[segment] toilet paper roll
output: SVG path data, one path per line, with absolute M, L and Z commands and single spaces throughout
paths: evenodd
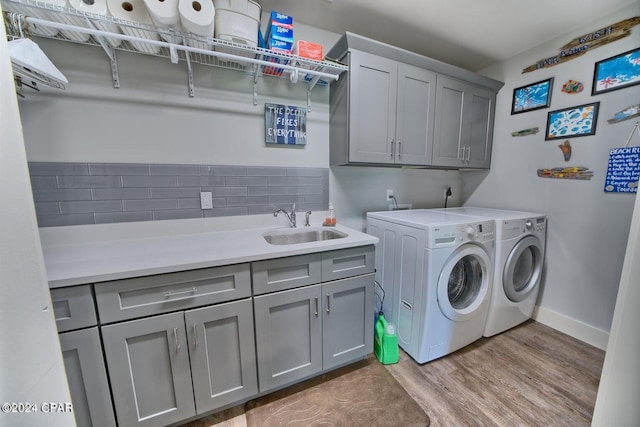
M 184 30 L 200 36 L 213 37 L 215 17 L 215 9 L 212 0 L 179 0 L 178 7 L 181 23 Z M 205 49 L 212 49 L 212 45 L 194 40 L 186 39 L 186 44 L 190 46 Z
M 81 11 L 107 17 L 111 16 L 111 15 L 108 9 L 106 0 L 67 0 L 71 8 Z M 118 26 L 112 23 L 98 20 L 92 20 L 97 29 L 104 31 L 115 33 L 120 33 L 120 30 Z M 114 47 L 118 47 L 121 43 L 121 39 L 111 38 L 106 38 L 107 42 Z
M 152 26 L 153 24 L 144 4 L 143 0 L 107 0 L 108 11 L 116 18 Z M 124 34 L 135 37 L 144 38 L 152 40 L 159 40 L 158 32 L 140 29 L 125 25 L 120 25 L 120 29 Z M 153 45 L 142 42 L 130 42 L 135 49 L 141 52 L 152 54 L 157 54 L 160 50 L 160 46 Z
M 147 10 L 155 26 L 164 29 L 172 29 L 176 31 L 181 31 L 180 16 L 178 10 L 178 0 L 143 0 Z M 181 41 L 181 37 L 173 37 L 160 33 L 163 39 L 169 42 L 179 44 Z

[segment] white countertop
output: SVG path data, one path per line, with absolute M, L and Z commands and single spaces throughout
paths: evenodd
M 250 226 L 228 222 L 216 223 L 212 219 L 189 223 L 186 227 L 184 221 L 157 221 L 153 224 L 109 224 L 98 226 L 83 226 L 44 228 L 40 230 L 43 251 L 50 289 L 60 287 L 134 277 L 225 265 L 368 245 L 378 243 L 377 238 L 350 228 L 339 225 L 330 228 L 346 233 L 348 237 L 323 241 L 286 245 L 268 244 L 262 234 L 268 231 L 289 229 L 287 226 L 275 225 L 275 221 L 271 215 L 271 220 L 255 219 Z M 321 225 L 312 223 L 311 229 L 317 229 Z M 301 231 L 310 228 L 298 226 Z

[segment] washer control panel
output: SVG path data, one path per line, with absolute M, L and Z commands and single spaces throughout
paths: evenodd
M 481 243 L 486 242 L 490 242 L 495 240 L 495 222 L 491 220 L 477 222 L 457 224 L 451 224 L 439 226 L 435 226 L 428 231 L 427 238 L 427 247 L 431 248 L 450 247 L 458 246 L 461 243 L 473 241 Z
M 495 238 L 495 222 L 491 220 L 460 225 L 458 236 L 458 242 L 472 241 L 484 242 L 496 239 Z

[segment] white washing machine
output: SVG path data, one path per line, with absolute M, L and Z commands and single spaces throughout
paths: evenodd
M 493 218 L 496 222 L 496 241 L 495 272 L 490 305 L 483 335 L 488 338 L 520 324 L 532 317 L 541 284 L 545 255 L 546 233 L 546 218 L 544 214 L 473 207 L 462 207 L 460 208 L 447 208 L 446 212 L 454 214 L 471 215 L 477 217 Z M 442 212 L 446 209 L 435 209 Z
M 395 323 L 399 345 L 419 363 L 424 363 L 453 352 L 481 338 L 489 305 L 492 280 L 495 244 L 495 221 L 484 218 L 475 218 L 428 210 L 406 210 L 398 211 L 371 212 L 367 214 L 367 232 L 379 238 L 376 254 L 376 279 L 385 292 L 383 308 L 385 317 Z

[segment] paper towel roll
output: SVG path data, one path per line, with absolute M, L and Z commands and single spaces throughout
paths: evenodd
M 44 11 L 26 6 L 15 2 L 3 2 L 2 7 L 4 11 L 18 13 L 24 15 L 47 20 L 48 18 Z M 58 29 L 42 26 L 38 24 L 29 24 L 29 30 L 35 35 L 40 35 L 50 37 L 52 37 L 58 34 Z
M 143 24 L 152 26 L 153 24 L 144 4 L 143 0 L 106 0 L 109 12 L 116 18 L 124 20 L 137 22 Z M 124 25 L 121 25 L 120 28 L 123 33 L 130 36 L 155 40 L 159 40 L 158 32 L 144 30 Z M 135 49 L 142 52 L 153 54 L 157 54 L 160 50 L 160 46 L 153 45 L 142 42 L 130 42 Z
M 90 25 L 82 18 L 69 15 L 64 12 L 59 12 L 38 10 L 37 14 L 39 18 L 81 27 L 87 27 Z M 81 42 L 85 42 L 90 38 L 90 34 L 86 33 L 82 33 L 66 30 L 60 30 L 60 33 L 70 40 Z M 56 6 L 65 8 L 69 7 L 67 0 L 47 0 L 46 3 Z
M 180 16 L 178 10 L 178 0 L 143 0 L 147 10 L 155 26 L 165 29 L 172 29 L 176 31 L 181 31 Z M 182 38 L 178 36 L 174 37 L 160 33 L 163 39 L 169 42 L 178 44 L 181 43 Z
M 213 37 L 215 17 L 215 9 L 212 0 L 179 0 L 178 7 L 181 23 L 184 30 L 200 36 Z M 190 46 L 205 49 L 212 49 L 212 45 L 194 40 L 186 39 L 186 44 Z
M 81 11 L 108 17 L 111 15 L 108 9 L 106 0 L 67 0 L 71 8 Z M 112 23 L 98 20 L 92 20 L 97 29 L 114 33 L 120 33 L 120 30 L 118 26 Z M 121 43 L 121 39 L 111 38 L 105 39 L 114 47 L 118 47 Z

